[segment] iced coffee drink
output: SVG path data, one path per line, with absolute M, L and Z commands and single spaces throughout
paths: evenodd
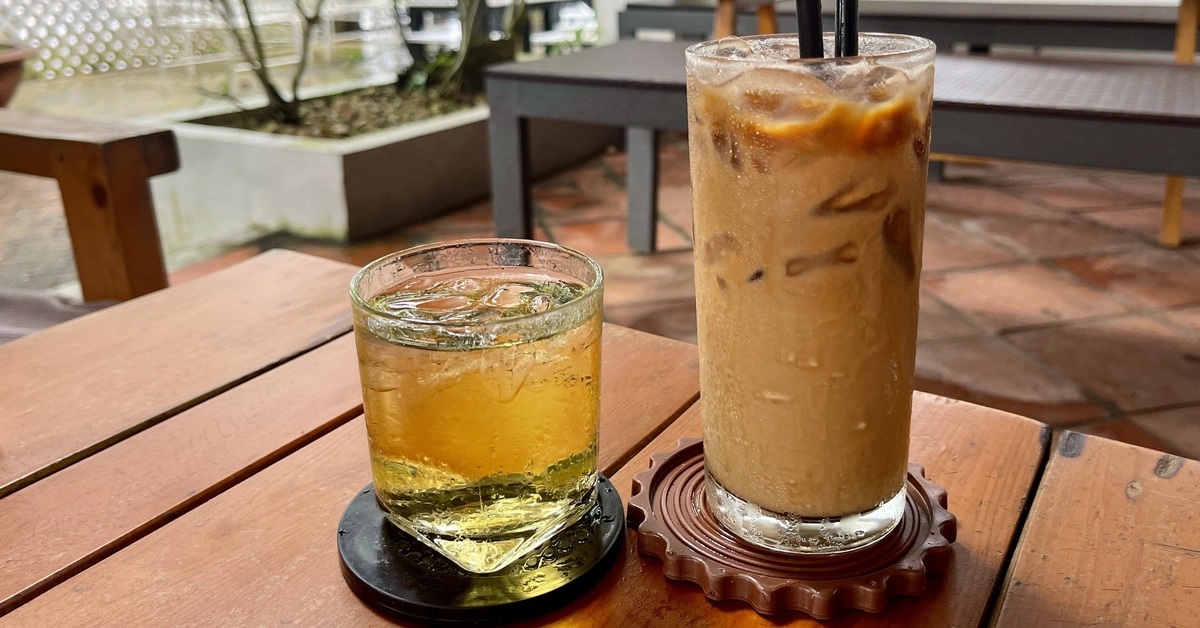
M 904 509 L 933 73 L 933 43 L 914 37 L 862 34 L 859 57 L 799 59 L 796 35 L 731 38 L 692 46 L 687 53 L 689 131 L 695 229 L 695 257 L 707 495 L 712 512 L 727 529 L 749 541 L 789 552 L 837 552 L 860 547 L 884 537 L 899 521 Z

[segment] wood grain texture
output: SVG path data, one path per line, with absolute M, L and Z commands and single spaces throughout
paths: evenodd
M 116 121 L 58 117 L 31 111 L 0 109 L 0 155 L 0 170 L 45 177 L 55 177 L 55 164 L 64 148 L 81 146 L 108 147 L 124 143 L 141 145 L 146 158 L 147 171 L 150 177 L 179 169 L 179 160 L 174 135 L 169 129 Z
M 273 251 L 218 273 L 62 324 L 0 347 L 0 489 L 2 497 L 269 368 L 350 330 L 348 283 L 355 269 L 351 266 L 291 252 Z
M 1012 545 L 1023 510 L 1043 461 L 1048 432 L 1044 425 L 1015 415 L 917 392 L 915 398 L 910 458 L 926 467 L 928 477 L 948 490 L 950 510 L 958 517 L 958 538 L 949 572 L 934 579 L 924 597 L 892 600 L 886 612 L 875 616 L 851 610 L 820 624 L 796 612 L 765 619 L 740 602 L 710 603 L 695 584 L 665 580 L 658 560 L 636 554 L 632 532 L 626 542 L 624 562 L 585 598 L 539 621 L 535 625 L 608 626 L 683 626 L 728 627 L 788 625 L 795 626 L 979 627 Z M 699 406 L 694 406 L 615 476 L 613 482 L 626 499 L 633 475 L 649 467 L 649 454 L 674 448 L 678 438 L 700 436 Z
M 338 520 L 348 501 L 371 479 L 363 420 L 355 419 L 65 582 L 0 618 L 0 626 L 64 625 L 113 626 L 142 625 L 151 617 L 157 626 L 260 626 L 292 623 L 349 626 L 390 624 L 363 606 L 345 585 L 339 570 L 334 539 Z M 695 346 L 606 325 L 603 352 L 600 466 L 610 472 L 632 454 L 627 448 L 638 446 L 695 400 L 698 388 Z
M 127 439 L 0 500 L 0 566 L 0 615 L 101 559 L 361 413 L 362 401 L 353 336 L 346 335 Z
M 606 323 L 603 330 L 601 387 L 601 446 L 612 455 L 600 462 L 607 473 L 619 468 L 699 398 L 698 349 L 693 345 Z
M 67 144 L 59 151 L 55 164 L 54 176 L 58 181 L 77 271 L 84 299 L 88 301 L 113 299 L 126 301 L 167 287 L 167 276 L 151 194 L 147 158 L 141 143 L 121 142 L 110 146 Z
M 1053 626 L 1057 628 L 1109 626 L 1160 628 L 1200 625 L 1200 518 L 1195 505 L 1200 502 L 1200 462 L 1093 436 L 1064 431 L 1050 459 L 1005 583 L 994 625 L 1000 627 Z

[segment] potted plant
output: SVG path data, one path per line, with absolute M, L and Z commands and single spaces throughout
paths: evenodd
M 23 76 L 24 70 L 24 60 L 35 55 L 35 50 L 31 48 L 0 42 L 0 107 L 6 106 L 14 94 L 17 87 Z
M 250 66 L 268 101 L 263 107 L 174 124 L 183 166 L 178 173 L 154 179 L 153 187 L 163 240 L 169 255 L 180 250 L 206 251 L 281 230 L 317 238 L 350 239 L 365 237 L 420 221 L 486 196 L 489 190 L 486 122 L 488 111 L 481 94 L 484 65 L 515 58 L 525 20 L 523 2 L 515 4 L 501 39 L 492 41 L 484 25 L 485 0 L 458 0 L 465 36 L 457 51 L 421 58 L 392 84 L 305 100 L 298 96 L 323 0 L 307 6 L 296 4 L 302 25 L 301 56 L 289 84 L 283 86 L 268 64 L 250 0 L 209 0 L 226 21 L 229 37 Z M 587 159 L 621 138 L 615 129 L 551 121 L 535 121 L 529 126 L 535 176 Z

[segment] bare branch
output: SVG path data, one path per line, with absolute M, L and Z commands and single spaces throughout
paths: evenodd
M 266 67 L 266 57 L 262 40 L 258 27 L 253 16 L 250 0 L 240 0 L 245 12 L 247 22 L 251 35 L 252 42 L 254 46 L 260 65 L 264 68 Z
M 449 88 L 454 89 L 455 87 L 452 83 L 458 81 L 458 77 L 472 44 L 478 11 L 479 7 L 484 4 L 484 0 L 458 0 L 460 19 L 462 26 L 462 38 L 458 49 L 456 53 L 454 62 L 445 79 L 439 87 L 439 91 Z
M 244 112 L 251 110 L 237 98 L 228 92 L 222 92 L 208 89 L 197 85 L 196 89 L 198 93 L 209 98 L 225 100 L 231 103 L 239 110 Z
M 304 29 L 302 34 L 301 51 L 301 56 L 293 78 L 292 89 L 292 99 L 294 103 L 299 100 L 299 89 L 303 75 L 307 69 L 310 53 L 311 37 L 314 30 L 318 24 L 321 10 L 326 0 L 318 0 L 313 14 L 309 16 L 305 11 L 302 4 L 302 0 L 294 0 L 297 10 L 304 20 Z

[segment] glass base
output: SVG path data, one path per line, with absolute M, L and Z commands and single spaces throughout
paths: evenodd
M 709 509 L 720 524 L 731 533 L 752 544 L 778 551 L 801 554 L 833 554 L 862 548 L 882 539 L 897 526 L 905 512 L 906 487 L 875 508 L 861 513 L 842 517 L 814 518 L 770 511 L 739 498 L 724 488 L 706 471 L 706 495 Z
M 521 532 L 489 537 L 468 537 L 439 534 L 404 518 L 385 512 L 385 516 L 388 521 L 468 572 L 479 574 L 493 573 L 510 565 L 549 541 L 561 531 L 577 522 L 594 507 L 599 497 L 595 485 L 574 508 L 553 519 L 547 520 Z

